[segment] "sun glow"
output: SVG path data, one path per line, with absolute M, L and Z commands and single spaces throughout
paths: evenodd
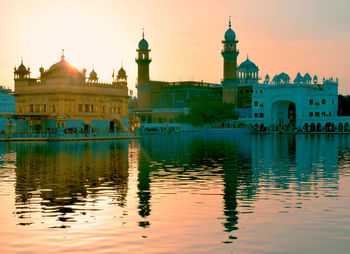
M 228 17 L 232 15 L 232 27 L 239 41 L 238 48 L 240 52 L 238 63 L 245 61 L 247 54 L 259 66 L 261 78 L 268 73 L 272 76 L 283 71 L 295 78 L 296 72 L 316 74 L 320 77 L 339 76 L 341 93 L 350 93 L 350 73 L 346 70 L 349 65 L 350 44 L 348 11 L 350 7 L 350 2 L 346 0 L 321 2 L 314 0 L 307 1 L 297 0 L 283 3 L 277 0 L 263 1 L 256 0 L 240 2 L 230 0 L 214 1 L 207 0 L 197 1 L 167 1 L 151 0 L 147 1 L 99 0 L 52 1 L 36 0 L 29 1 L 21 0 L 2 0 L 0 11 L 0 29 L 2 33 L 0 53 L 0 85 L 13 86 L 13 66 L 19 64 L 22 56 L 26 65 L 30 65 L 33 77 L 38 77 L 40 65 L 46 69 L 60 59 L 60 50 L 65 49 L 67 61 L 79 69 L 86 68 L 88 73 L 94 68 L 101 81 L 111 82 L 113 69 L 118 70 L 122 62 L 128 76 L 128 89 L 135 89 L 137 74 L 137 66 L 135 61 L 137 45 L 142 35 L 142 28 L 145 27 L 145 37 L 150 44 L 152 61 L 150 68 L 151 79 L 168 81 L 185 80 L 195 80 L 219 83 L 222 78 L 222 57 L 220 53 L 222 46 L 221 41 L 228 25 Z

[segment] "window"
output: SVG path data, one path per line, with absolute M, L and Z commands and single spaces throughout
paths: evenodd
M 322 99 L 322 104 L 325 105 L 326 103 L 326 99 Z
M 329 112 L 329 116 L 331 116 L 331 112 Z
M 56 108 L 55 105 L 52 105 L 52 112 L 56 112 Z
M 44 104 L 43 107 L 43 112 L 46 112 L 46 104 Z
M 254 101 L 254 106 L 257 107 L 258 105 L 258 101 Z
M 313 112 L 309 112 L 309 116 L 312 117 L 313 116 Z
M 260 113 L 260 117 L 263 118 L 264 117 L 264 113 Z
M 311 98 L 309 101 L 310 106 L 311 105 L 313 104 L 313 100 Z
M 334 100 L 333 98 L 332 103 L 334 106 Z
M 34 106 L 35 105 L 31 104 L 29 106 L 29 112 L 33 112 L 34 110 Z
M 260 104 L 260 108 L 263 108 L 264 105 L 262 104 Z
M 90 105 L 86 104 L 85 107 L 85 112 L 89 112 L 90 110 L 89 111 Z
M 325 112 L 322 112 L 322 116 L 326 116 Z
M 262 89 L 261 91 L 260 89 L 260 93 L 263 93 Z
M 83 112 L 83 105 L 81 104 L 79 104 L 78 109 L 79 112 Z
M 91 112 L 94 112 L 94 107 L 95 106 L 91 105 Z
M 319 112 L 315 112 L 315 116 L 318 117 L 320 116 L 320 113 Z
M 257 112 L 256 114 L 255 112 L 254 117 L 257 118 L 258 116 Z

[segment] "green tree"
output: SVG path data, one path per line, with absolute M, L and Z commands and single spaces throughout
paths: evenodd
M 178 121 L 190 123 L 195 126 L 202 126 L 205 124 L 209 124 L 222 121 L 229 120 L 233 120 L 238 119 L 238 114 L 235 110 L 233 104 L 225 103 L 221 101 L 213 100 L 209 101 L 208 99 L 204 101 L 197 101 L 192 103 L 190 107 L 189 113 L 178 118 Z

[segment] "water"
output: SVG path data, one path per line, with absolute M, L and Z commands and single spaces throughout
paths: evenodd
M 296 135 L 225 136 L 179 135 L 170 136 L 148 135 L 141 140 L 62 142 L 36 142 L 0 143 L 0 253 L 216 253 L 350 253 L 350 135 Z

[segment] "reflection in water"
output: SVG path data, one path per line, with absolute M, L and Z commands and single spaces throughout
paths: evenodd
M 122 207 L 125 205 L 125 200 L 128 188 L 127 184 L 128 178 L 128 147 L 126 143 L 88 142 L 58 143 L 49 142 L 44 144 L 38 143 L 20 143 L 16 144 L 17 159 L 16 168 L 16 202 L 18 210 L 19 218 L 29 218 L 24 215 L 33 210 L 28 204 L 36 206 L 40 204 L 40 208 L 46 217 L 56 216 L 59 221 L 64 222 L 72 222 L 76 221 L 74 218 L 78 211 L 83 210 L 86 203 L 92 203 L 96 202 L 96 193 L 108 190 L 111 194 L 117 204 Z M 63 223 L 61 227 L 68 226 Z
M 97 217 L 107 217 L 100 226 L 106 228 L 109 242 L 113 239 L 113 234 L 118 234 L 119 239 L 123 239 L 120 235 L 124 226 L 133 232 L 141 231 L 145 241 L 154 241 L 161 245 L 163 234 L 173 228 L 191 234 L 192 243 L 186 247 L 183 239 L 173 240 L 179 251 L 186 252 L 200 252 L 196 247 L 187 247 L 201 245 L 204 239 L 213 239 L 218 243 L 211 243 L 212 249 L 221 252 L 225 250 L 222 246 L 234 246 L 225 243 L 245 243 L 244 233 L 252 229 L 251 237 L 257 238 L 261 231 L 249 224 L 249 220 L 259 220 L 260 214 L 269 213 L 275 219 L 281 218 L 279 214 L 294 213 L 302 213 L 306 208 L 310 209 L 309 201 L 316 202 L 322 198 L 339 198 L 339 187 L 340 175 L 347 174 L 350 161 L 350 137 L 338 135 L 298 135 L 294 136 L 282 135 L 228 136 L 178 135 L 171 136 L 149 135 L 140 140 L 86 142 L 0 143 L 0 166 L 5 169 L 12 162 L 15 174 L 15 212 L 18 219 L 17 227 L 39 225 L 40 228 L 64 228 L 70 231 L 74 224 L 80 227 L 87 223 L 94 224 Z M 197 215 L 191 218 L 199 223 L 177 220 L 171 221 L 166 205 L 166 199 L 189 198 L 177 209 L 192 212 Z M 127 244 L 140 243 L 129 235 L 123 243 Z M 0 182 L 8 176 L 8 171 L 1 171 Z M 107 216 L 120 219 L 122 223 L 113 225 L 114 221 Z M 5 187 L 0 193 L 0 197 L 6 193 Z M 119 247 L 124 252 L 133 252 Z M 210 227 L 217 223 L 219 227 Z M 159 249 L 153 249 L 154 254 Z

